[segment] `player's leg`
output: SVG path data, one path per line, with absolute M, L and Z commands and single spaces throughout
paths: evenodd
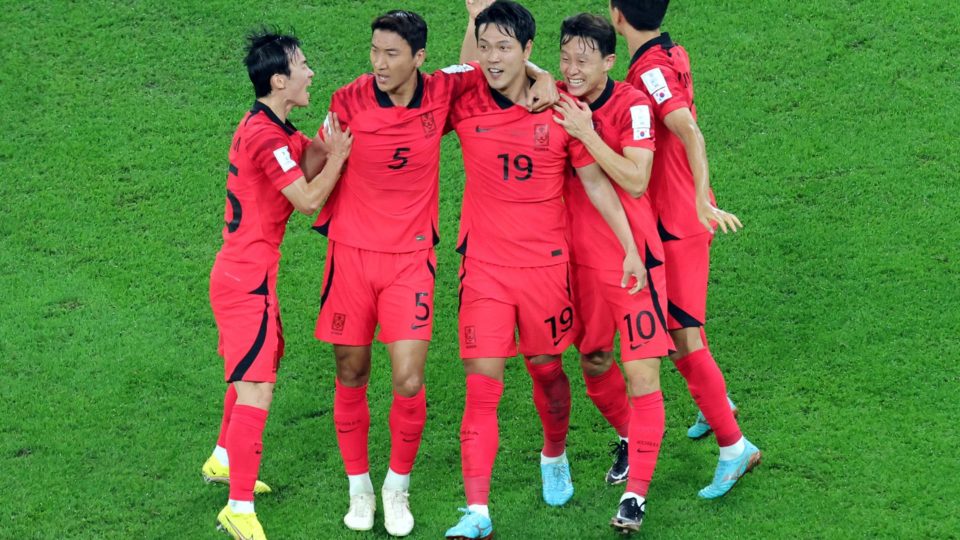
M 614 461 L 604 477 L 609 484 L 618 484 L 626 481 L 628 469 L 627 440 L 630 410 L 625 381 L 620 368 L 616 364 L 612 351 L 617 328 L 617 321 L 610 304 L 603 295 L 601 272 L 582 266 L 572 265 L 574 308 L 577 318 L 577 336 L 574 343 L 580 353 L 580 363 L 587 395 L 618 435 L 618 441 L 611 444 Z M 617 293 L 624 294 L 621 288 Z
M 518 322 L 521 352 L 526 358 L 525 364 L 533 382 L 533 397 L 544 430 L 544 445 L 540 455 L 543 498 L 548 505 L 559 506 L 565 504 L 572 497 L 574 492 L 569 463 L 565 450 L 570 411 L 570 385 L 562 366 L 561 355 L 575 336 L 571 278 L 568 264 L 561 264 L 548 267 L 517 269 L 512 272 L 511 283 L 518 307 Z
M 456 525 L 445 531 L 446 538 L 461 539 L 489 538 L 494 532 L 488 505 L 492 471 L 499 443 L 499 432 L 497 411 L 504 387 L 503 378 L 506 358 L 517 355 L 517 345 L 515 340 L 516 320 L 516 307 L 506 301 L 508 296 L 498 275 L 500 269 L 465 257 L 460 272 L 461 280 L 459 318 L 460 351 L 466 376 L 466 399 L 460 432 L 462 471 L 468 508 Z
M 669 326 L 677 351 L 671 358 L 686 381 L 691 395 L 714 432 L 720 449 L 720 458 L 713 483 L 699 492 L 702 497 L 714 498 L 725 494 L 743 474 L 759 463 L 760 452 L 744 438 L 728 401 L 724 377 L 710 351 L 705 345 L 701 328 L 705 321 L 707 285 L 709 269 L 709 248 L 712 235 L 704 234 L 664 243 L 667 271 Z

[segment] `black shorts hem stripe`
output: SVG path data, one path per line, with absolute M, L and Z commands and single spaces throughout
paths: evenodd
M 256 339 L 251 347 L 235 368 L 227 382 L 232 382 L 241 381 L 246 373 L 252 365 L 254 361 L 259 355 L 263 347 L 266 336 L 269 318 L 269 301 L 265 297 L 265 304 L 261 324 Z
M 334 277 L 335 266 L 333 249 L 328 249 L 328 254 L 329 272 L 324 289 L 321 295 L 320 302 L 320 309 L 322 310 L 325 302 L 329 295 Z
M 265 275 L 264 279 L 260 286 L 255 289 L 248 294 L 251 294 L 267 296 L 269 291 L 268 288 L 268 277 L 269 276 Z
M 313 226 L 312 229 L 321 234 L 325 236 L 329 236 L 329 231 L 330 225 L 332 218 L 323 223 L 319 225 Z
M 466 274 L 465 264 L 466 258 L 464 258 L 461 268 L 461 272 L 459 278 L 460 283 L 459 287 L 458 298 L 458 314 L 461 310 L 462 306 L 462 301 L 464 289 L 464 285 L 463 284 Z
M 689 314 L 668 300 L 668 311 L 671 317 L 672 317 L 684 328 L 702 327 L 703 323 L 699 321 Z
M 680 238 L 675 236 L 666 230 L 661 220 L 658 217 L 657 227 L 660 238 L 662 242 L 672 241 L 676 240 L 680 240 Z

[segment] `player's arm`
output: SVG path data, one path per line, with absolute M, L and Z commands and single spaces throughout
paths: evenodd
M 325 165 L 329 149 L 326 143 L 318 133 L 312 140 L 310 144 L 306 147 L 301 157 L 300 166 L 305 178 L 314 178 L 322 171 Z
M 576 169 L 577 175 L 582 182 L 589 199 L 613 231 L 625 252 L 623 267 L 624 271 L 621 286 L 626 287 L 629 283 L 631 276 L 636 278 L 636 284 L 630 289 L 629 293 L 634 294 L 640 291 L 646 284 L 646 271 L 639 254 L 628 219 L 617 195 L 612 186 L 597 164 L 593 163 Z
M 626 147 L 623 156 L 612 149 L 593 128 L 592 112 L 586 103 L 575 100 L 565 94 L 553 109 L 564 116 L 560 118 L 554 116 L 554 120 L 566 129 L 569 134 L 582 142 L 586 148 L 606 174 L 631 196 L 635 198 L 642 196 L 648 187 L 653 160 L 653 152 L 647 148 Z
M 556 82 L 551 73 L 540 68 L 528 60 L 525 67 L 527 77 L 535 81 L 528 94 L 526 106 L 532 112 L 540 112 L 555 104 L 559 98 L 559 93 L 556 88 Z M 476 19 L 477 15 L 492 4 L 495 0 L 464 0 L 468 14 L 468 23 L 463 40 L 460 55 L 460 64 L 479 61 L 479 50 L 476 35 Z
M 346 131 L 341 130 L 335 113 L 331 113 L 325 142 L 329 152 L 326 157 L 324 165 L 320 173 L 308 181 L 303 175 L 281 191 L 299 212 L 308 215 L 312 215 L 325 203 L 339 179 L 342 168 L 348 157 L 352 146 L 353 138 L 348 127 Z
M 699 221 L 708 230 L 712 232 L 711 221 L 716 221 L 725 234 L 730 228 L 734 233 L 742 225 L 738 218 L 733 214 L 720 209 L 711 204 L 710 193 L 709 173 L 704 138 L 689 108 L 682 107 L 667 114 L 664 118 L 664 125 L 676 136 L 682 141 L 690 168 L 693 175 L 696 193 L 696 209 Z

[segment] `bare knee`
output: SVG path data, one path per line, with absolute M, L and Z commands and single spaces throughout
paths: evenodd
M 604 374 L 610 369 L 613 363 L 613 355 L 609 352 L 598 351 L 593 353 L 581 354 L 580 359 L 581 367 L 584 373 L 590 377 L 596 377 Z
M 354 347 L 334 346 L 334 352 L 336 361 L 337 377 L 340 382 L 346 386 L 355 387 L 363 386 L 368 383 L 370 372 L 370 351 L 369 347 Z
M 237 404 L 242 405 L 250 406 L 265 410 L 269 410 L 272 400 L 273 395 L 274 383 L 264 382 L 247 382 L 240 381 L 233 383 L 237 391 Z
M 690 328 L 683 328 L 671 331 L 670 333 L 676 347 L 676 352 L 671 355 L 671 359 L 676 360 L 683 357 L 704 347 L 700 331 L 700 327 L 692 327 Z
M 393 379 L 393 389 L 396 394 L 406 397 L 411 397 L 417 394 L 423 388 L 423 374 L 412 372 L 410 373 L 395 373 Z
M 638 360 L 625 363 L 625 367 L 627 378 L 628 391 L 629 395 L 636 397 L 656 392 L 660 390 L 660 359 L 646 359 L 644 360 Z

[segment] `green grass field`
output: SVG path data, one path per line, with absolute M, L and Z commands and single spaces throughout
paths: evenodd
M 959 13 L 954 2 L 891 0 L 819 2 L 675 0 L 663 27 L 691 51 L 700 114 L 718 200 L 744 220 L 746 230 L 714 242 L 708 331 L 747 435 L 765 451 L 764 464 L 721 501 L 703 502 L 695 494 L 711 477 L 717 454 L 713 440 L 687 441 L 684 431 L 696 410 L 673 366 L 663 364 L 668 426 L 641 535 L 648 538 L 761 538 L 960 537 L 958 435 L 960 412 L 960 294 L 960 158 Z M 0 306 L 0 412 L 0 538 L 215 538 L 214 517 L 227 498 L 226 488 L 202 484 L 198 470 L 215 443 L 224 386 L 207 292 L 207 274 L 220 244 L 228 138 L 254 98 L 241 62 L 243 33 L 263 21 L 295 29 L 315 72 L 311 108 L 292 113 L 302 131 L 315 133 L 332 92 L 368 68 L 369 20 L 382 11 L 400 6 L 423 13 L 430 26 L 427 70 L 455 62 L 466 18 L 460 0 L 399 2 L 333 0 L 295 7 L 280 2 L 57 1 L 3 2 L 0 18 L 0 92 L 6 105 L 0 141 L 0 286 L 7 298 Z M 326 243 L 299 214 L 288 227 L 280 280 L 288 351 L 267 429 L 261 476 L 276 489 L 256 506 L 270 538 L 386 538 L 381 516 L 371 534 L 349 534 L 340 521 L 347 505 L 346 486 L 332 427 L 332 348 L 312 340 Z M 510 361 L 501 409 L 501 448 L 494 473 L 491 507 L 499 538 L 605 538 L 621 490 L 603 485 L 612 431 L 585 396 L 573 353 L 565 364 L 575 392 L 569 448 L 577 493 L 567 508 L 550 509 L 540 501 L 537 459 L 541 438 L 522 361 Z M 455 136 L 444 142 L 436 331 L 428 366 L 429 420 L 412 485 L 412 505 L 418 524 L 411 538 L 438 538 L 457 518 L 462 501 L 458 431 L 465 390 L 456 341 L 456 230 L 463 179 Z M 607 13 L 604 1 L 528 0 L 539 26 L 533 61 L 556 71 L 559 21 L 580 10 Z M 376 346 L 371 391 L 371 462 L 377 487 L 387 467 L 389 374 L 383 346 Z M 628 58 L 623 43 L 615 77 L 624 76 Z

